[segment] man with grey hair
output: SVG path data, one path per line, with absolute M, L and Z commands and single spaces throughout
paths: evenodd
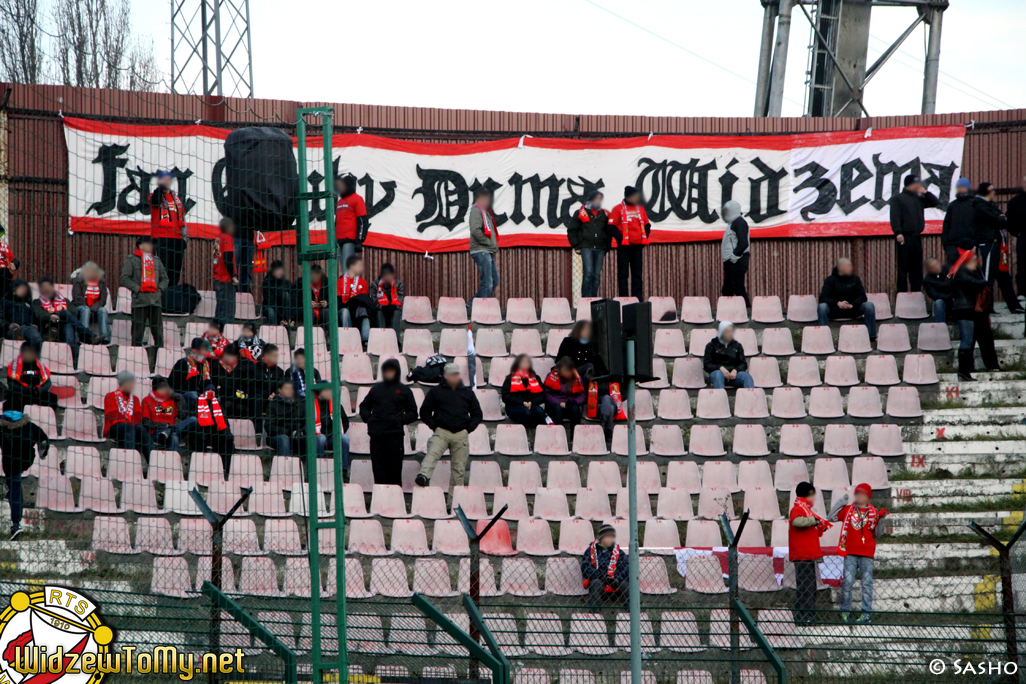
M 721 293 L 724 297 L 737 296 L 743 297 L 746 307 L 750 306 L 750 299 L 745 284 L 750 258 L 749 226 L 742 216 L 741 205 L 735 200 L 729 200 L 722 207 L 723 218 L 728 226 L 724 233 L 721 244 L 721 257 L 723 261 L 724 280 Z
M 142 407 L 139 398 L 133 395 L 135 388 L 136 376 L 128 370 L 122 370 L 117 375 L 118 388 L 107 394 L 104 400 L 104 419 L 103 436 L 113 440 L 118 448 L 139 451 L 147 463 L 153 446 L 150 432 L 142 425 Z
M 875 305 L 869 301 L 861 279 L 854 272 L 854 265 L 850 259 L 843 257 L 838 259 L 831 275 L 825 279 L 819 298 L 818 315 L 818 325 L 827 326 L 830 320 L 852 320 L 860 317 L 864 319 L 871 341 L 875 341 L 877 336 Z
M 464 475 L 469 455 L 469 435 L 482 423 L 483 415 L 479 402 L 473 390 L 463 384 L 459 365 L 449 362 L 444 368 L 444 380 L 428 392 L 420 409 L 420 418 L 434 432 L 428 442 L 425 458 L 415 481 L 418 486 L 427 486 L 438 462 L 446 450 L 450 450 L 451 470 L 449 488 L 465 485 Z

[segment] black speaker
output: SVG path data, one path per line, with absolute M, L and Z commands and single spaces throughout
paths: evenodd
M 653 377 L 653 355 L 654 351 L 652 325 L 652 306 L 650 302 L 627 304 L 623 310 L 623 335 L 625 340 L 634 339 L 635 376 L 642 382 Z
M 591 312 L 593 331 L 592 338 L 596 354 L 595 376 L 623 376 L 625 372 L 622 328 L 619 302 L 611 299 L 602 299 L 591 302 Z
M 250 127 L 233 131 L 226 138 L 224 144 L 225 157 L 223 161 L 225 180 L 224 196 L 218 203 L 219 212 L 236 222 L 237 236 L 252 239 L 254 231 L 281 231 L 292 227 L 298 213 L 297 193 L 299 185 L 297 165 L 291 136 L 278 129 L 261 127 Z M 328 178 L 329 190 L 332 180 Z

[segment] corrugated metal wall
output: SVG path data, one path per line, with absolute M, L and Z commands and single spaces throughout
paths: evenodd
M 988 179 L 1001 189 L 1002 200 L 1011 196 L 1026 168 L 1026 110 L 861 119 L 646 117 L 540 114 L 241 99 L 216 100 L 191 96 L 40 86 L 0 85 L 6 95 L 7 127 L 10 166 L 6 180 L 10 185 L 9 232 L 14 252 L 23 260 L 25 276 L 32 279 L 47 274 L 66 281 L 71 271 L 88 259 L 101 263 L 115 288 L 124 256 L 135 246 L 131 237 L 67 233 L 67 161 L 60 114 L 148 122 L 222 122 L 226 125 L 293 125 L 298 107 L 326 105 L 334 108 L 336 126 L 400 138 L 457 143 L 527 134 L 569 137 L 604 137 L 645 134 L 746 133 L 790 133 L 975 122 L 966 139 L 964 171 L 975 182 Z M 831 263 L 840 255 L 853 256 L 870 291 L 894 291 L 894 247 L 889 238 L 771 239 L 753 241 L 749 288 L 754 295 L 816 293 Z M 722 280 L 717 243 L 689 243 L 651 246 L 646 255 L 646 293 L 656 295 L 717 297 Z M 569 249 L 512 248 L 501 252 L 499 298 L 567 296 L 571 285 L 572 258 Z M 476 274 L 466 253 L 437 254 L 429 261 L 420 254 L 380 249 L 367 249 L 371 272 L 387 260 L 397 266 L 409 293 L 437 296 L 468 296 L 476 287 Z M 187 250 L 185 279 L 201 289 L 210 289 L 210 242 L 193 241 Z M 615 256 L 611 255 L 605 265 L 603 293 L 611 296 L 615 287 Z M 294 273 L 294 251 L 279 247 L 269 257 L 284 259 Z M 939 237 L 927 239 L 927 254 L 939 254 Z

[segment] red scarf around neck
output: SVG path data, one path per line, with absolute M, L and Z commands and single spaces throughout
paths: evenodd
M 610 580 L 614 579 L 617 566 L 620 558 L 621 552 L 619 545 L 615 544 L 613 545 L 608 567 L 606 571 L 606 575 Z M 599 541 L 595 540 L 589 545 L 589 560 L 593 568 L 598 569 L 597 549 Z M 605 593 L 612 593 L 616 590 L 611 586 L 606 585 L 604 589 Z M 584 579 L 584 586 L 587 588 L 589 581 Z
M 315 434 L 322 434 L 321 408 L 319 400 L 315 402 Z M 329 417 L 333 417 L 333 402 L 328 402 L 328 413 Z
M 210 357 L 216 359 L 220 359 L 223 354 L 224 350 L 228 344 L 227 338 L 220 334 L 213 334 L 208 331 L 203 334 L 203 338 L 206 339 L 211 346 L 211 350 Z
M 141 272 L 140 293 L 153 293 L 158 291 L 154 256 L 153 253 L 144 252 L 140 249 L 137 249 L 134 254 L 140 258 L 142 266 Z
M 845 557 L 849 530 L 860 531 L 864 537 L 866 529 L 873 535 L 877 526 L 878 520 L 878 510 L 870 503 L 863 514 L 859 509 L 859 505 L 857 503 L 850 506 L 843 522 L 838 545 L 840 555 Z
M 544 382 L 546 387 L 555 391 L 562 391 L 562 381 L 557 368 L 553 368 Z M 573 382 L 571 386 L 570 393 L 575 394 L 584 391 L 584 387 L 577 372 L 575 371 Z
M 489 238 L 492 236 L 492 231 L 494 230 L 498 238 L 498 233 L 494 215 L 490 209 L 483 209 L 479 206 L 475 204 L 475 208 L 480 212 L 482 220 L 482 227 L 484 235 Z
M 24 387 L 30 386 L 22 380 L 23 370 L 23 360 L 20 353 L 16 360 L 11 363 L 8 368 L 8 378 Z M 49 370 L 42 362 L 37 360 L 36 364 L 40 378 L 40 382 L 35 386 L 42 386 L 49 380 L 50 374 Z
M 91 281 L 86 283 L 86 296 L 87 306 L 91 307 L 95 303 L 100 299 L 100 285 L 99 281 Z
M 202 374 L 202 380 L 210 380 L 210 369 L 209 364 L 206 360 L 201 363 L 196 361 L 191 354 L 187 358 L 187 362 L 189 366 L 187 374 L 187 380 L 190 380 L 195 377 Z
M 621 212 L 621 220 L 623 240 L 620 245 L 626 246 L 630 246 L 630 240 L 629 233 L 631 220 L 636 219 L 639 225 L 641 236 L 641 245 L 649 245 L 649 238 L 644 229 L 645 220 L 642 207 L 629 205 L 624 201 L 620 204 Z
M 831 523 L 814 512 L 812 508 L 804 498 L 800 497 L 796 497 L 793 507 L 797 507 L 802 517 L 814 517 L 818 522 L 816 528 L 821 536 L 824 531 L 833 526 Z
M 390 288 L 390 292 L 386 291 L 383 282 L 379 282 L 377 290 L 377 301 L 379 306 L 401 306 L 401 303 L 398 297 L 397 286 L 397 281 L 393 281 Z
M 130 424 L 134 423 L 134 408 L 135 410 L 134 397 L 131 395 L 126 395 L 120 388 L 113 393 L 117 403 L 117 408 L 119 415 L 124 422 Z
M 226 429 L 227 425 L 220 405 L 213 391 L 208 391 L 199 397 L 198 406 L 198 421 L 200 426 L 207 427 L 216 425 L 217 431 L 222 431 Z
M 540 393 L 544 390 L 539 383 L 536 375 L 531 370 L 519 370 L 514 372 L 511 378 L 510 389 L 511 392 L 520 392 L 527 391 L 533 394 Z
M 68 310 L 67 300 L 63 296 L 58 293 L 56 293 L 53 299 L 49 299 L 40 294 L 40 303 L 43 309 L 49 313 L 53 314 L 58 312 Z

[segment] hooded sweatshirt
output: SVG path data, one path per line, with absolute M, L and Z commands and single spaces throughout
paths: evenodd
M 721 257 L 724 262 L 736 263 L 744 254 L 750 252 L 749 226 L 743 218 L 740 204 L 735 200 L 730 200 L 723 206 L 723 217 L 728 226 L 724 233 L 721 243 Z
M 15 297 L 14 292 L 22 285 L 28 287 L 28 283 L 23 279 L 13 280 L 8 297 L 3 303 L 4 313 L 4 320 L 6 325 L 15 324 L 22 326 L 27 326 L 35 324 L 31 307 L 31 289 L 25 298 Z
M 382 378 L 385 370 L 394 369 L 396 378 L 390 382 L 384 381 L 374 384 L 360 405 L 359 410 L 362 421 L 367 424 L 369 436 L 378 436 L 402 434 L 406 426 L 417 420 L 417 408 L 414 396 L 410 388 L 402 383 L 400 363 L 395 359 L 387 359 L 382 366 Z
M 743 347 L 735 338 L 726 343 L 723 336 L 727 328 L 734 326 L 730 321 L 724 321 L 719 324 L 717 337 L 709 341 L 705 349 L 703 359 L 703 367 L 706 373 L 710 374 L 722 368 L 729 370 L 746 371 L 748 366 Z
M 942 237 L 942 245 L 946 248 L 955 248 L 965 238 L 973 239 L 974 233 L 974 215 L 973 196 L 969 193 L 957 194 L 947 206 L 943 222 Z
M 28 469 L 34 461 L 36 456 L 36 446 L 48 443 L 47 435 L 41 428 L 33 423 L 27 415 L 23 415 L 16 420 L 0 414 L 0 459 L 5 474 L 21 473 Z

